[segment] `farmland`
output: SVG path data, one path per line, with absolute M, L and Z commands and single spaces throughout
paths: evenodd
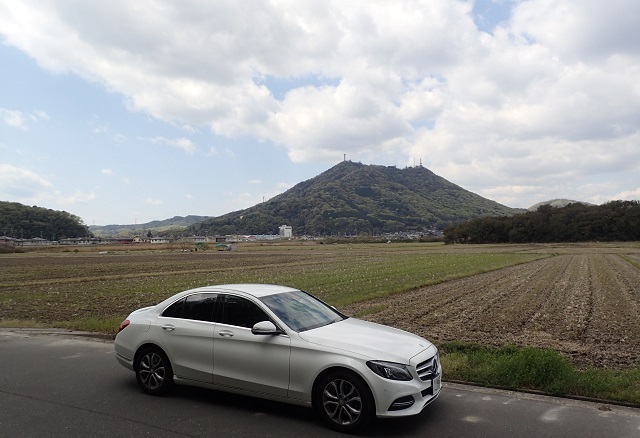
M 155 303 L 180 290 L 210 284 L 245 282 L 264 282 L 290 285 L 310 291 L 349 314 L 412 331 L 436 342 L 463 341 L 487 345 L 511 345 L 550 348 L 558 351 L 579 365 L 622 369 L 637 366 L 640 349 L 640 244 L 446 246 L 439 244 L 358 244 L 350 245 L 282 244 L 278 245 L 240 245 L 230 252 L 207 251 L 183 252 L 164 250 L 130 251 L 124 248 L 110 248 L 107 254 L 100 254 L 96 248 L 84 248 L 78 252 L 35 252 L 0 255 L 0 324 L 6 325 L 52 326 L 110 331 L 133 309 Z
M 405 294 L 348 306 L 346 311 L 367 315 L 367 319 L 385 324 L 390 324 L 441 341 L 463 341 L 486 345 L 513 345 L 552 349 L 563 353 L 578 365 L 622 369 L 637 366 L 640 349 L 640 273 L 636 254 L 632 256 L 609 252 L 595 253 L 579 253 L 559 254 L 553 257 L 416 290 Z

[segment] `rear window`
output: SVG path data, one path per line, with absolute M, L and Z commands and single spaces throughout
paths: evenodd
M 204 321 L 212 321 L 214 308 L 217 300 L 217 294 L 192 294 L 170 305 L 162 314 L 163 317 L 177 318 Z

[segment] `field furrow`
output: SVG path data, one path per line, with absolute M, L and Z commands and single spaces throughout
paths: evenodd
M 580 251 L 573 254 L 566 254 L 420 289 L 388 298 L 373 300 L 349 306 L 346 310 L 367 319 L 414 332 L 436 341 L 465 341 L 491 345 L 505 345 L 510 344 L 548 348 L 559 350 L 579 364 L 600 366 L 627 367 L 636 365 L 640 351 L 640 270 L 617 255 Z

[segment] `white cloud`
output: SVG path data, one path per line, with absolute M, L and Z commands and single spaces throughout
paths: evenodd
M 111 169 L 102 169 L 100 173 L 104 175 L 108 175 L 109 176 L 113 175 L 113 170 Z
M 57 202 L 63 205 L 71 205 L 88 203 L 93 200 L 97 199 L 97 194 L 92 191 L 87 192 L 79 189 L 76 189 L 73 194 L 69 195 L 62 195 L 58 193 L 56 194 Z
M 629 190 L 623 191 L 615 195 L 614 195 L 612 199 L 619 200 L 640 200 L 640 187 L 639 187 L 634 190 Z
M 276 191 L 279 193 L 283 192 L 293 187 L 295 185 L 294 184 L 282 182 L 276 184 Z
M 31 170 L 19 167 L 9 164 L 0 164 L 0 198 L 5 199 L 16 199 L 20 202 L 27 204 L 41 200 L 49 195 L 53 187 L 51 183 L 47 180 Z
M 163 204 L 163 201 L 159 199 L 155 198 L 149 198 L 151 197 L 144 199 L 144 203 L 147 205 L 159 205 Z
M 637 19 L 640 15 L 640 3 L 632 0 L 578 0 L 558 2 L 553 0 L 536 0 L 522 3 L 515 8 L 512 27 L 518 34 L 525 35 L 540 44 L 553 48 L 561 56 L 574 60 L 599 60 L 607 58 L 614 54 L 629 55 L 640 55 L 640 30 Z
M 165 144 L 182 150 L 190 155 L 194 154 L 196 147 L 192 141 L 184 137 L 175 139 L 169 139 L 159 136 L 158 137 L 150 138 L 149 141 L 155 144 Z
M 245 136 L 284 146 L 292 162 L 338 162 L 344 154 L 357 161 L 411 165 L 417 159 L 439 174 L 459 184 L 501 200 L 525 202 L 551 194 L 579 178 L 640 171 L 640 81 L 640 28 L 637 24 L 640 8 L 638 0 L 533 0 L 513 2 L 512 13 L 488 33 L 477 29 L 472 12 L 473 2 L 448 0 L 319 2 L 292 0 L 264 2 L 190 1 L 177 8 L 170 2 L 154 1 L 153 6 L 123 0 L 107 2 L 25 1 L 0 4 L 0 30 L 6 43 L 22 49 L 49 71 L 77 74 L 124 96 L 130 108 L 174 124 L 193 134 L 203 127 L 232 140 Z M 189 139 L 156 137 L 148 140 L 194 154 L 197 146 Z M 1 109 L 0 118 L 8 125 L 26 129 L 23 113 Z M 577 195 L 599 196 L 586 190 L 587 180 L 575 188 Z M 631 188 L 619 187 L 608 194 L 636 193 Z M 228 147 L 219 150 L 235 160 L 235 153 Z M 219 151 L 211 146 L 206 156 L 216 155 Z
M 50 120 L 50 116 L 44 111 L 38 110 L 34 110 L 32 117 L 31 115 L 32 120 L 36 121 L 39 120 L 48 121 Z
M 53 205 L 53 208 L 61 209 L 68 205 L 85 204 L 97 199 L 97 194 L 92 191 L 87 191 L 76 188 L 72 194 L 65 194 L 55 188 L 51 182 L 36 173 L 36 172 L 9 164 L 0 164 L 0 199 L 9 199 L 27 205 L 35 205 L 45 203 Z
M 0 108 L 0 119 L 7 125 L 11 127 L 20 129 L 27 130 L 26 119 L 22 112 L 15 110 L 11 110 Z
M 28 126 L 27 122 L 49 121 L 50 119 L 49 115 L 44 111 L 36 110 L 30 114 L 26 114 L 21 111 L 2 108 L 0 108 L 0 119 L 8 126 L 23 130 L 28 130 Z

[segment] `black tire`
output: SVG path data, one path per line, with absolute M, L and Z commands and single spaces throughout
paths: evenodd
M 138 354 L 135 365 L 135 370 L 138 383 L 144 392 L 151 395 L 160 395 L 164 394 L 170 389 L 173 384 L 173 371 L 169 360 L 164 352 L 159 347 L 147 347 Z
M 341 432 L 351 433 L 361 430 L 375 417 L 375 404 L 369 388 L 363 380 L 352 372 L 344 371 L 334 371 L 321 377 L 317 383 L 314 395 L 314 408 L 323 421 L 331 428 Z

